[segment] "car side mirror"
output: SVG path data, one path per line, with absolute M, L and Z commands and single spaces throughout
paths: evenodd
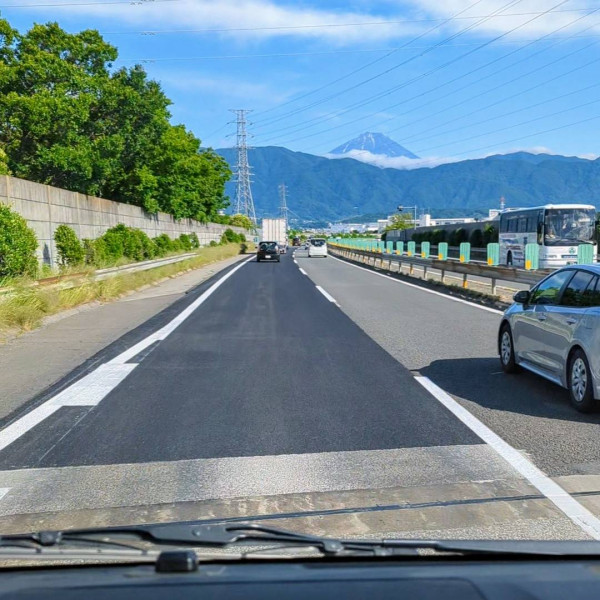
M 514 296 L 513 297 L 513 301 L 516 303 L 527 305 L 529 303 L 530 297 L 530 292 L 526 290 L 521 290 L 517 292 L 516 292 Z

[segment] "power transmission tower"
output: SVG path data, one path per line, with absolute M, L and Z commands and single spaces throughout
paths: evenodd
M 280 216 L 285 219 L 287 226 L 288 216 L 288 210 L 286 197 L 287 189 L 286 185 L 283 183 L 278 186 L 279 191 L 280 205 Z
M 256 225 L 256 217 L 254 204 L 251 189 L 251 169 L 248 162 L 248 153 L 249 147 L 247 143 L 248 134 L 246 128 L 247 124 L 246 115 L 252 111 L 245 109 L 230 109 L 230 111 L 236 114 L 237 135 L 236 138 L 237 162 L 235 169 L 236 186 L 235 205 L 235 213 L 247 215 Z

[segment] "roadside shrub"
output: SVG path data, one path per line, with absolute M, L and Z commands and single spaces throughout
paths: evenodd
M 227 228 L 221 237 L 221 244 L 232 243 L 239 243 L 241 240 L 240 235 L 236 233 L 231 229 Z
M 214 247 L 219 245 L 216 241 L 212 240 L 211 240 L 209 244 L 210 247 Z
M 466 242 L 468 237 L 467 232 L 463 228 L 459 228 L 452 231 L 449 236 L 449 246 L 459 246 L 461 242 Z
M 175 239 L 171 241 L 171 251 L 175 252 L 179 252 L 182 251 L 182 244 L 180 239 Z
M 38 264 L 35 254 L 38 245 L 35 233 L 27 225 L 25 219 L 5 205 L 0 205 L 0 277 L 26 275 L 35 276 Z
M 105 251 L 105 256 L 108 261 L 115 261 L 124 256 L 124 234 L 123 230 L 125 226 L 121 224 L 109 229 L 98 239 L 102 239 L 104 241 Z
M 483 247 L 483 233 L 481 229 L 476 229 L 471 232 L 471 233 L 469 241 L 470 241 L 472 247 L 478 248 Z
M 192 250 L 192 243 L 189 235 L 187 234 L 181 234 L 178 239 L 181 245 L 182 250 L 188 252 Z
M 67 225 L 61 224 L 55 229 L 54 238 L 58 254 L 58 261 L 61 266 L 70 266 L 80 264 L 84 262 L 86 252 L 83 245 L 78 238 L 74 230 Z
M 172 251 L 172 241 L 167 234 L 163 233 L 153 239 L 156 247 L 156 256 L 164 256 L 168 253 Z
M 192 249 L 198 249 L 200 246 L 200 242 L 198 237 L 196 233 L 194 232 L 190 234 L 189 233 L 190 242 L 191 240 Z

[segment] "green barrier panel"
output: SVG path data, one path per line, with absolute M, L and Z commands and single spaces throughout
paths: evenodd
M 421 258 L 425 258 L 425 259 L 429 258 L 430 252 L 430 242 L 426 241 L 421 243 Z
M 578 246 L 577 261 L 578 264 L 592 264 L 594 261 L 594 246 L 590 244 L 582 244 Z
M 438 260 L 443 260 L 443 261 L 447 260 L 448 256 L 448 243 L 446 242 L 442 242 L 438 244 Z
M 393 252 L 393 242 L 386 242 L 386 252 L 390 254 L 394 253 Z
M 403 255 L 404 253 L 404 243 L 403 241 L 400 241 L 396 242 L 396 254 L 399 255 Z
M 539 267 L 539 245 L 531 243 L 525 245 L 525 270 L 537 270 Z
M 490 266 L 498 266 L 500 261 L 500 251 L 498 243 L 489 243 L 487 246 L 487 264 Z
M 471 247 L 470 243 L 466 242 L 464 242 L 460 244 L 460 262 L 463 263 L 469 263 L 470 261 L 470 253 Z
M 378 243 L 378 250 L 381 254 L 382 253 L 385 251 L 385 242 L 381 241 L 379 242 Z
M 409 241 L 407 245 L 408 249 L 408 253 L 407 251 L 409 257 L 414 256 L 416 252 L 416 242 L 412 241 Z

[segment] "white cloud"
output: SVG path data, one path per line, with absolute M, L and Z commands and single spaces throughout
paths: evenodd
M 432 168 L 440 165 L 493 156 L 510 154 L 518 152 L 525 152 L 533 154 L 543 154 L 556 155 L 557 153 L 546 147 L 542 146 L 536 146 L 534 147 L 517 147 L 506 150 L 487 153 L 483 155 L 466 158 L 464 157 L 440 157 L 436 156 L 424 157 L 413 159 L 405 157 L 390 157 L 385 155 L 373 154 L 367 151 L 359 150 L 353 150 L 344 154 L 325 154 L 324 157 L 331 159 L 351 158 L 369 164 L 382 168 L 391 168 L 403 170 L 409 170 L 421 168 Z M 582 154 L 568 155 L 590 160 L 594 160 L 600 157 L 598 154 L 586 153 Z
M 513 37 L 532 37 L 539 36 L 552 32 L 561 27 L 566 26 L 559 34 L 564 35 L 571 34 L 596 23 L 595 30 L 600 30 L 598 23 L 600 12 L 569 25 L 584 14 L 586 10 L 598 9 L 597 3 L 592 0 L 580 0 L 576 3 L 568 3 L 558 6 L 560 0 L 523 0 L 515 5 L 502 11 L 508 0 L 487 0 L 470 8 L 460 15 L 460 19 L 453 20 L 448 26 L 457 31 L 477 22 L 480 19 L 465 19 L 461 17 L 477 17 L 491 15 L 499 11 L 498 15 L 485 20 L 471 30 L 469 34 L 479 34 L 487 36 L 506 32 L 519 26 Z M 410 4 L 415 8 L 434 18 L 449 18 L 474 4 L 474 0 L 410 0 Z M 535 18 L 537 14 L 550 10 L 555 9 L 545 15 Z
M 359 150 L 354 150 L 343 154 L 325 154 L 324 157 L 332 159 L 350 158 L 383 168 L 390 168 L 406 170 L 421 168 L 430 168 L 438 166 L 442 164 L 457 162 L 464 159 L 453 157 L 426 157 L 414 159 L 403 157 L 391 157 L 384 155 L 371 153 L 367 151 Z
M 405 15 L 397 14 L 394 18 L 388 14 L 380 14 L 367 7 L 360 11 L 311 8 L 306 4 L 290 4 L 275 0 L 180 0 L 171 2 L 159 2 L 140 5 L 88 5 L 69 8 L 70 16 L 89 16 L 95 19 L 94 28 L 112 24 L 112 31 L 119 31 L 113 23 L 152 31 L 179 28 L 188 30 L 201 29 L 241 29 L 239 31 L 221 32 L 220 35 L 242 39 L 263 39 L 281 36 L 322 39 L 344 45 L 398 38 L 420 29 L 422 24 L 395 22 L 407 19 Z M 379 23 L 374 25 L 345 27 L 353 23 Z M 257 31 L 240 31 L 252 28 L 276 28 Z M 335 25 L 335 27 L 322 28 L 323 25 Z M 300 26 L 305 28 L 293 29 Z

